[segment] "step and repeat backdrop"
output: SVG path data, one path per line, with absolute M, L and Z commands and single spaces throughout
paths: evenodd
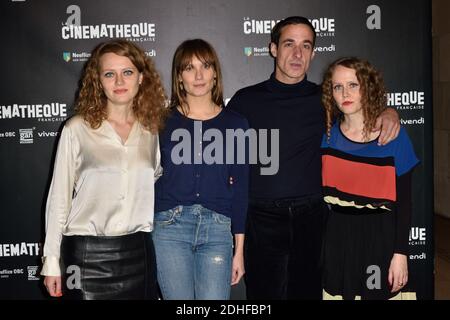
M 0 299 L 46 299 L 39 273 L 44 237 L 44 211 L 58 136 L 64 121 L 73 114 L 73 105 L 82 69 L 92 50 L 98 43 L 113 38 L 125 38 L 139 44 L 155 62 L 169 92 L 171 59 L 175 49 L 183 40 L 190 38 L 204 38 L 216 48 L 223 68 L 226 101 L 239 89 L 267 79 L 275 67 L 268 49 L 271 28 L 279 20 L 292 14 L 309 17 L 317 32 L 316 56 L 310 68 L 307 79 L 320 83 L 325 66 L 338 57 L 351 55 L 366 58 L 383 71 L 388 91 L 388 105 L 399 111 L 402 125 L 407 129 L 421 162 L 414 172 L 413 193 L 413 216 L 410 234 L 410 278 L 409 289 L 417 292 L 419 299 L 433 299 L 433 240 L 432 217 L 433 213 L 432 152 L 431 7 L 430 1 L 422 0 L 314 0 L 188 0 L 184 1 L 172 0 L 3 0 L 0 5 L 1 60 L 0 121 Z M 243 283 L 232 290 L 232 299 L 245 299 L 245 287 Z

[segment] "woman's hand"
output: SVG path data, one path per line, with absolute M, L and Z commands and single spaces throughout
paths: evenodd
M 244 234 L 235 234 L 234 237 L 235 244 L 234 249 L 234 255 L 232 263 L 232 268 L 231 285 L 233 285 L 237 284 L 245 273 L 244 260 L 244 256 L 243 252 L 244 248 L 244 241 L 245 237 Z
M 238 284 L 240 280 L 245 273 L 244 262 L 243 254 L 234 254 L 232 265 L 232 272 L 231 285 L 233 285 Z
M 395 253 L 391 261 L 389 270 L 388 279 L 389 283 L 392 288 L 391 293 L 396 292 L 403 288 L 407 284 L 408 280 L 408 275 L 407 256 L 402 254 Z
M 50 296 L 55 297 L 60 297 L 62 296 L 61 285 L 61 276 L 45 276 L 44 280 L 44 284 Z

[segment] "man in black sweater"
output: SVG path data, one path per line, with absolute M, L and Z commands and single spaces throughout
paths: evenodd
M 239 90 L 226 106 L 246 116 L 252 129 L 279 129 L 279 171 L 273 175 L 261 175 L 261 163 L 251 166 L 245 249 L 247 299 L 322 299 L 320 260 L 323 230 L 325 225 L 327 211 L 322 201 L 321 186 L 321 159 L 320 148 L 322 136 L 325 130 L 325 114 L 321 102 L 321 93 L 320 86 L 307 80 L 306 73 L 313 58 L 316 34 L 314 28 L 307 18 L 295 16 L 282 20 L 275 25 L 271 34 L 270 52 L 275 59 L 275 72 L 264 82 Z M 378 142 L 384 144 L 396 137 L 400 127 L 397 111 L 389 109 L 378 118 L 378 126 L 382 125 L 382 132 Z

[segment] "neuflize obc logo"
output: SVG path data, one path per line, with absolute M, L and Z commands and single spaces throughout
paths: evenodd
M 69 62 L 71 59 L 71 53 L 69 52 L 63 52 L 63 59 L 67 62 Z
M 83 52 L 79 53 L 75 52 L 63 52 L 63 57 L 64 61 L 69 62 L 71 61 L 76 62 L 85 62 L 90 58 L 91 54 L 92 53 L 87 52 Z
M 244 53 L 247 57 L 254 56 L 261 56 L 261 57 L 270 55 L 269 47 L 265 46 L 266 47 L 245 47 L 244 49 Z

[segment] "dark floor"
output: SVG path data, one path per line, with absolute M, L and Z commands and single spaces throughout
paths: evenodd
M 439 215 L 435 215 L 435 223 L 434 227 L 435 241 L 435 300 L 450 300 L 450 220 Z

